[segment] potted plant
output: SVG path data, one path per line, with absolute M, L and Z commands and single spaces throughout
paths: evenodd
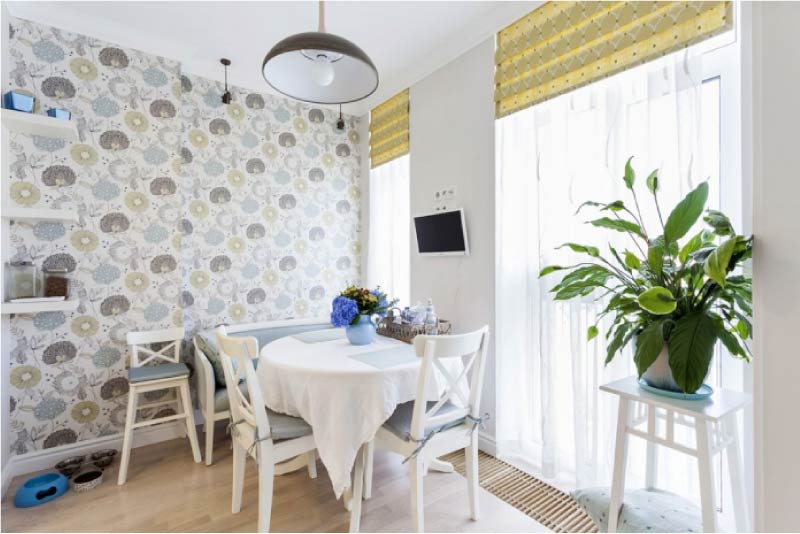
M 336 297 L 332 303 L 331 323 L 335 327 L 345 327 L 348 340 L 355 345 L 365 345 L 372 342 L 376 333 L 376 326 L 373 320 L 373 316 L 383 316 L 398 300 L 389 301 L 387 295 L 378 288 L 371 290 L 354 286 L 349 286 Z
M 753 238 L 736 234 L 728 217 L 719 211 L 707 210 L 704 220 L 708 227 L 684 239 L 703 213 L 708 195 L 708 184 L 704 182 L 686 195 L 664 220 L 658 199 L 659 183 L 657 171 L 650 172 L 645 181 L 660 222 L 659 235 L 654 236 L 644 227 L 638 198 L 634 187 L 636 176 L 630 159 L 626 162 L 623 180 L 632 197 L 633 205 L 629 206 L 618 200 L 609 203 L 587 202 L 580 206 L 576 214 L 586 207 L 599 210 L 601 216 L 588 222 L 596 227 L 629 235 L 633 247 L 629 250 L 618 250 L 609 245 L 609 254 L 602 254 L 597 247 L 571 243 L 561 245 L 587 257 L 587 261 L 566 267 L 553 265 L 542 268 L 540 277 L 559 271 L 567 273 L 552 289 L 555 300 L 567 300 L 596 294 L 598 299 L 608 299 L 597 320 L 609 317 L 610 325 L 605 333 L 608 343 L 606 365 L 631 341 L 634 345 L 634 358 L 639 377 L 652 387 L 693 394 L 701 387 L 708 371 L 716 341 L 720 340 L 733 356 L 750 362 L 751 354 L 747 341 L 752 335 L 752 279 L 736 272 L 736 268 L 751 257 Z M 588 329 L 589 341 L 599 334 L 598 323 Z

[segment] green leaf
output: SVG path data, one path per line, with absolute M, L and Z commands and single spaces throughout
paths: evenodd
M 624 260 L 625 264 L 631 269 L 639 269 L 641 265 L 641 262 L 637 256 L 631 252 L 626 250 L 625 253 Z
M 609 210 L 615 212 L 620 211 L 625 209 L 624 203 L 620 200 L 618 200 L 604 206 L 601 210 Z
M 655 286 L 640 294 L 637 300 L 640 307 L 645 310 L 655 315 L 665 315 L 673 312 L 676 308 L 676 302 L 674 297 L 668 289 L 660 286 Z
M 637 367 L 638 374 L 640 378 L 647 369 L 653 364 L 664 347 L 663 326 L 664 320 L 657 320 L 646 327 L 636 336 L 636 350 L 634 356 L 634 360 Z
M 627 161 L 625 165 L 624 181 L 628 189 L 632 189 L 635 181 L 635 172 L 631 165 L 631 161 L 634 157 L 632 155 Z
M 607 348 L 607 356 L 605 360 L 605 366 L 612 361 L 616 353 L 624 346 L 627 340 L 628 335 L 634 326 L 630 323 L 626 322 L 618 326 Z
M 652 244 L 648 249 L 648 263 L 651 269 L 655 274 L 660 275 L 663 269 L 664 248 L 657 244 Z
M 552 266 L 547 266 L 542 269 L 539 274 L 539 278 L 547 275 L 553 272 L 565 269 L 565 267 L 554 265 Z
M 587 341 L 593 339 L 598 335 L 599 331 L 597 327 L 598 326 L 592 326 L 588 328 L 587 333 Z
M 735 326 L 737 332 L 740 338 L 745 339 L 749 338 L 751 334 L 750 327 L 748 322 L 742 320 L 738 320 Z
M 720 245 L 709 254 L 704 263 L 704 271 L 707 276 L 716 282 L 722 287 L 725 287 L 727 273 L 729 264 L 733 253 L 740 238 L 737 235 L 732 238 L 727 240 Z
M 669 363 L 674 379 L 684 393 L 693 393 L 700 387 L 707 373 L 713 353 L 713 349 L 717 338 L 714 322 L 705 312 L 694 312 L 679 319 L 672 330 L 668 341 Z
M 620 219 L 612 219 L 605 217 L 591 221 L 589 221 L 593 226 L 598 227 L 606 228 L 622 232 L 629 232 L 644 238 L 646 237 L 642 229 L 636 224 L 632 222 Z
M 675 242 L 686 234 L 696 222 L 702 213 L 708 196 L 708 182 L 704 182 L 684 197 L 671 212 L 666 222 L 664 232 L 664 238 L 667 243 Z
M 650 192 L 654 194 L 658 191 L 659 187 L 659 180 L 657 174 L 659 169 L 654 169 L 646 179 L 646 185 Z
M 606 204 L 594 201 L 586 201 L 581 204 L 577 209 L 575 213 L 576 216 L 583 208 L 587 206 L 596 207 L 604 207 L 607 205 Z
M 567 247 L 576 252 L 580 253 L 584 253 L 589 255 L 593 257 L 599 257 L 599 248 L 591 246 L 586 246 L 574 243 L 565 243 L 560 246 L 555 248 L 559 249 L 565 247 Z
M 685 264 L 690 255 L 700 249 L 705 241 L 705 235 L 708 233 L 704 230 L 693 236 L 680 250 L 678 256 L 681 262 Z
M 712 229 L 715 234 L 720 236 L 733 235 L 734 231 L 731 222 L 725 214 L 715 210 L 708 210 L 704 220 Z

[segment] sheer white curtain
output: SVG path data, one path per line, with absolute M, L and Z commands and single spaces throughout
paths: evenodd
M 408 303 L 410 296 L 410 197 L 409 156 L 406 155 L 370 170 L 369 191 L 369 241 L 366 279 L 368 287 L 373 288 L 379 285 L 390 297 L 400 299 L 400 303 Z
M 568 241 L 597 246 L 607 252 L 609 243 L 620 251 L 636 247 L 624 234 L 615 235 L 584 223 L 594 215 L 588 208 L 575 216 L 576 209 L 586 200 L 608 202 L 617 199 L 632 203 L 621 176 L 629 155 L 638 174 L 638 193 L 646 226 L 654 230 L 659 222 L 643 180 L 655 168 L 661 179 L 660 205 L 667 211 L 694 186 L 708 178 L 702 166 L 701 71 L 699 59 L 685 51 L 645 65 L 504 118 L 496 124 L 499 234 L 498 317 L 497 440 L 501 456 L 516 456 L 537 467 L 543 477 L 559 479 L 567 486 L 608 485 L 612 469 L 617 400 L 597 389 L 603 383 L 635 373 L 630 348 L 604 367 L 606 345 L 603 334 L 588 343 L 585 335 L 602 306 L 591 298 L 555 303 L 548 292 L 560 277 L 538 278 L 539 269 L 548 264 L 569 265 L 583 260 L 576 253 L 556 247 Z M 659 482 L 683 494 L 696 494 L 696 467 L 683 458 L 662 456 Z M 643 449 L 631 444 L 629 472 L 644 474 Z M 711 179 L 710 208 L 719 202 L 718 173 Z

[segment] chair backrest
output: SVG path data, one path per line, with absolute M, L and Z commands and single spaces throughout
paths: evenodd
M 257 355 L 258 347 L 256 338 L 250 337 L 234 337 L 228 336 L 225 326 L 218 326 L 215 330 L 221 363 L 223 368 L 230 407 L 232 422 L 235 426 L 232 435 L 248 450 L 256 439 L 266 439 L 270 437 L 270 426 L 263 398 L 252 361 Z M 247 386 L 247 396 L 238 385 L 243 378 Z
M 140 367 L 152 362 L 164 361 L 170 363 L 179 363 L 181 343 L 184 337 L 184 328 L 179 327 L 175 328 L 151 331 L 141 331 L 127 332 L 127 342 L 131 349 L 131 357 L 130 368 Z M 154 344 L 165 344 L 158 350 L 153 350 L 149 347 Z
M 411 425 L 411 437 L 417 440 L 424 438 L 425 427 L 442 425 L 458 420 L 468 415 L 474 418 L 480 417 L 480 404 L 488 345 L 489 331 L 488 325 L 474 332 L 457 335 L 417 335 L 414 340 L 414 345 L 417 356 L 423 359 L 420 372 Z M 428 382 L 438 373 L 447 383 L 437 402 L 428 410 L 426 396 Z M 460 358 L 463 364 L 459 372 L 453 373 L 455 366 L 443 365 L 442 360 L 449 358 Z M 458 407 L 454 410 L 439 413 L 447 401 Z

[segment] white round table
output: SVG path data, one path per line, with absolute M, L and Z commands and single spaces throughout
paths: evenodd
M 377 430 L 394 411 L 398 404 L 410 401 L 415 397 L 420 364 L 411 345 L 379 335 L 371 345 L 357 346 L 349 344 L 342 329 L 329 329 L 284 337 L 268 344 L 260 350 L 257 374 L 265 404 L 274 411 L 303 418 L 313 429 L 318 452 L 328 472 L 337 498 L 351 485 L 351 472 L 360 447 L 373 439 Z M 439 384 L 431 380 L 426 400 L 438 400 Z

